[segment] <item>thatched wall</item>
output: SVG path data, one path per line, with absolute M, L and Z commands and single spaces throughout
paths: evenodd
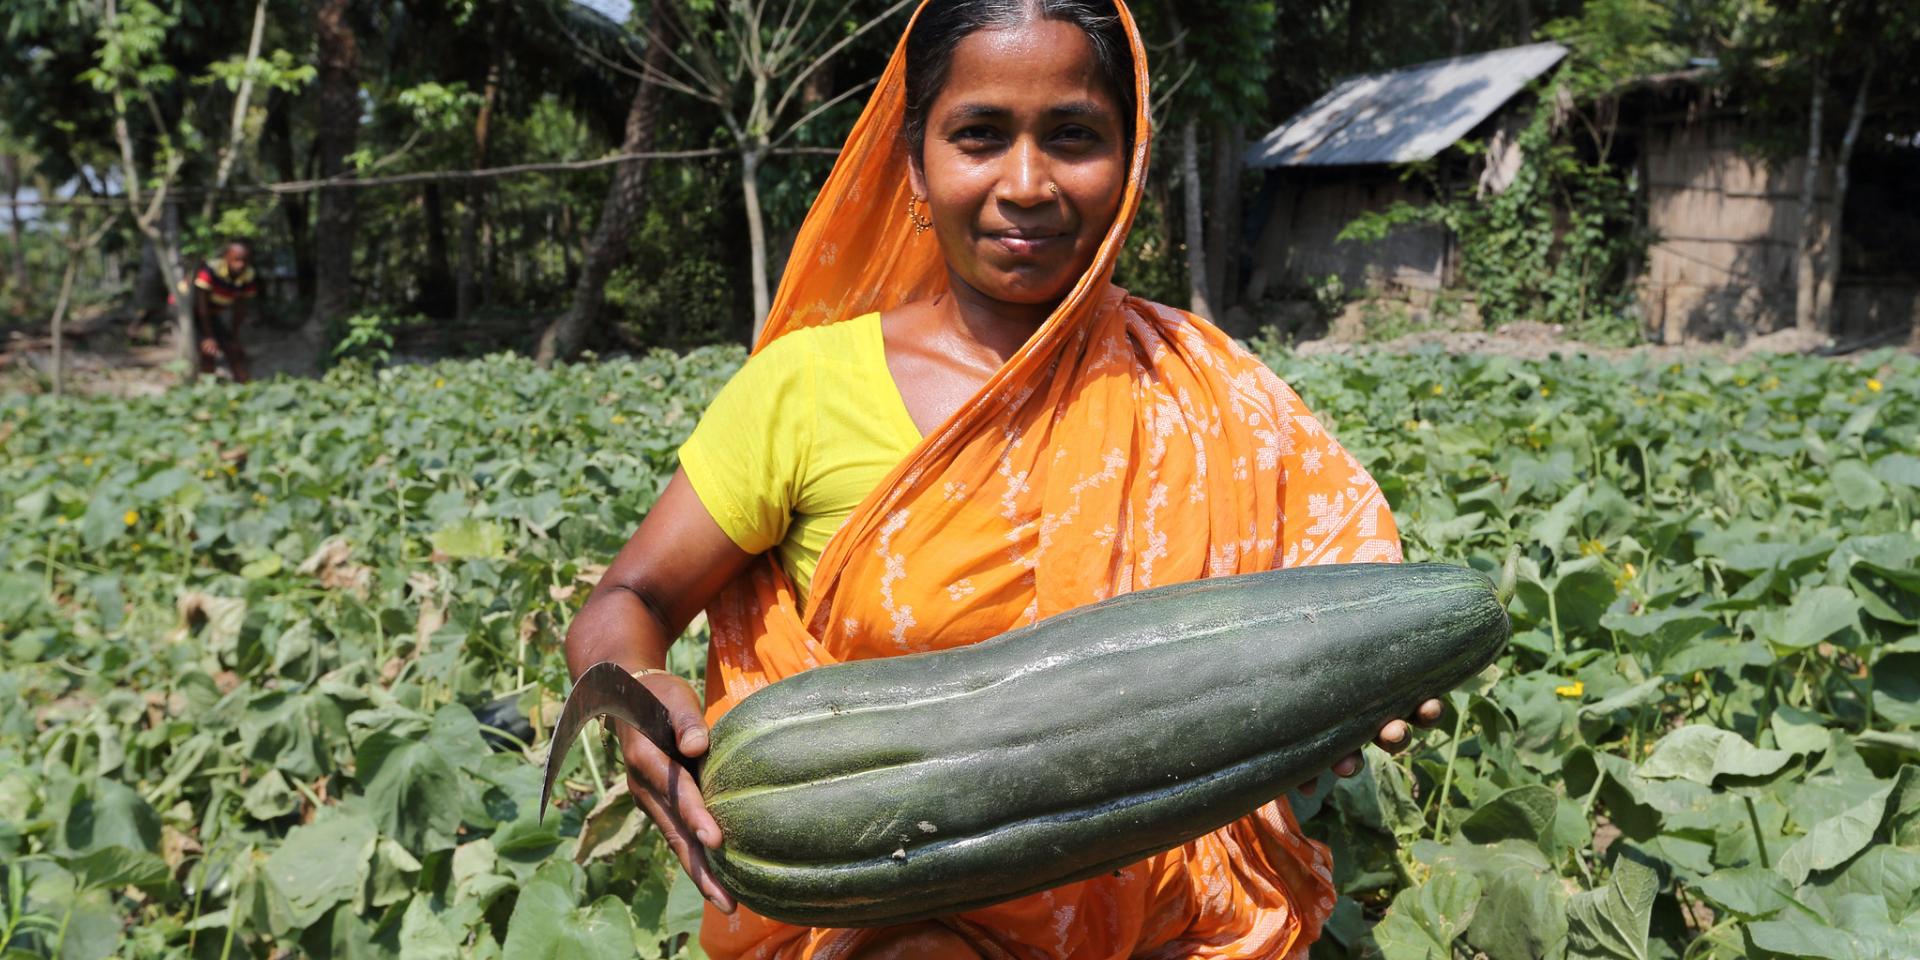
M 1336 240 L 1342 230 L 1363 213 L 1386 210 L 1399 200 L 1422 206 L 1431 201 L 1424 189 L 1401 179 L 1395 171 L 1382 167 L 1305 170 L 1292 169 L 1273 174 L 1276 188 L 1271 211 L 1254 254 L 1252 289 L 1255 293 L 1303 288 L 1330 275 L 1338 275 L 1349 290 L 1437 291 L 1452 277 L 1453 238 L 1443 228 L 1428 226 L 1402 228 L 1378 243 L 1364 244 Z
M 1640 295 L 1651 328 L 1669 343 L 1718 338 L 1726 333 L 1764 333 L 1793 323 L 1795 260 L 1801 214 L 1800 191 L 1804 161 L 1770 162 L 1744 150 L 1736 121 L 1708 118 L 1697 122 L 1662 124 L 1649 131 L 1643 149 L 1648 225 L 1656 236 Z
M 1711 116 L 1650 122 L 1641 160 L 1647 199 L 1647 222 L 1656 237 L 1641 284 L 1641 302 L 1650 328 L 1663 342 L 1676 343 L 1762 334 L 1793 325 L 1796 295 L 1796 254 L 1801 226 L 1804 156 L 1769 162 L 1748 145 L 1737 116 Z M 1920 287 L 1904 282 L 1853 277 L 1843 272 L 1834 293 L 1832 333 L 1843 337 L 1906 329 L 1920 319 Z M 1831 183 L 1828 177 L 1817 190 L 1818 242 L 1827 243 L 1831 229 Z M 1851 237 L 1859 225 L 1849 219 L 1843 227 Z

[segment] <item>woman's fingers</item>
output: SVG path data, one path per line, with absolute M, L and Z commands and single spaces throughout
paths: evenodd
M 637 804 L 657 826 L 670 849 L 705 898 L 723 912 L 730 913 L 735 909 L 733 899 L 708 868 L 704 849 L 681 818 L 637 777 L 629 772 L 629 789 Z
M 704 718 L 704 710 L 696 693 L 688 682 L 676 676 L 653 674 L 641 679 L 667 709 L 680 752 L 688 758 L 704 755 L 709 745 L 709 734 Z
M 1404 720 L 1394 719 L 1384 724 L 1375 740 L 1377 746 L 1391 754 L 1399 752 L 1410 742 L 1411 729 Z
M 722 840 L 721 830 L 706 809 L 696 781 L 687 769 L 663 752 L 643 735 L 623 726 L 620 730 L 622 749 L 630 774 L 645 791 L 655 798 L 697 837 L 702 846 L 718 846 Z
M 703 895 L 719 909 L 731 913 L 734 901 L 707 867 L 705 849 L 719 846 L 723 838 L 719 826 L 707 810 L 697 782 L 690 770 L 637 731 L 621 726 L 620 738 L 631 790 L 637 804 L 659 827 L 664 839 Z M 689 684 L 676 677 L 654 674 L 640 680 L 667 710 L 680 755 L 689 758 L 704 755 L 710 742 L 698 699 Z
M 1362 754 L 1357 751 L 1336 762 L 1331 769 L 1338 776 L 1343 778 L 1355 776 L 1363 768 L 1363 761 Z
M 1438 699 L 1430 699 L 1423 702 L 1417 707 L 1413 717 L 1413 722 L 1419 727 L 1431 727 L 1437 724 L 1444 714 L 1444 703 Z

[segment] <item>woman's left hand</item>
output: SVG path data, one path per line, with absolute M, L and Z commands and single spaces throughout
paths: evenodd
M 1412 743 L 1412 730 L 1406 719 L 1393 719 L 1384 724 L 1374 742 L 1381 749 L 1389 754 L 1396 754 Z M 1440 719 L 1444 710 L 1444 704 L 1438 699 L 1430 699 L 1419 704 L 1410 718 L 1413 725 L 1424 729 L 1433 727 Z M 1362 754 L 1357 751 L 1336 762 L 1331 769 L 1338 776 L 1344 778 L 1356 775 L 1363 767 Z M 1316 781 L 1309 781 L 1298 788 L 1302 793 L 1311 794 L 1317 786 Z

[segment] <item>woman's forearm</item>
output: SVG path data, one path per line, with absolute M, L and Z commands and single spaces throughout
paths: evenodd
M 609 659 L 630 671 L 662 667 L 673 639 L 662 622 L 661 615 L 634 590 L 620 586 L 606 586 L 597 589 L 573 620 L 566 637 L 565 648 L 570 674 L 575 678 L 593 664 Z

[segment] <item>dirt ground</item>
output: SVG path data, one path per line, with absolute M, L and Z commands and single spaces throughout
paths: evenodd
M 185 367 L 170 335 L 155 339 L 147 329 L 130 329 L 109 318 L 87 318 L 78 323 L 80 335 L 68 338 L 63 360 L 66 388 L 76 395 L 128 397 L 159 394 L 182 381 Z M 51 392 L 52 340 L 42 331 L 25 332 L 16 330 L 0 335 L 0 394 Z M 242 341 L 249 355 L 252 375 L 257 379 L 280 375 L 312 377 L 319 368 L 314 348 L 293 331 L 256 326 L 242 331 Z
M 1664 363 L 1711 359 L 1733 362 L 1758 353 L 1843 353 L 1850 345 L 1836 344 L 1826 338 L 1790 329 L 1754 338 L 1738 346 L 1714 344 L 1647 345 L 1619 348 L 1593 346 L 1565 337 L 1556 325 L 1517 322 L 1493 331 L 1426 330 L 1383 342 L 1358 342 L 1336 334 L 1296 345 L 1299 355 L 1310 356 L 1376 351 L 1407 352 L 1438 346 L 1444 352 L 1493 354 L 1533 360 L 1580 354 L 1618 359 L 1648 353 Z M 114 323 L 96 321 L 79 325 L 85 336 L 70 339 L 65 361 L 67 390 L 78 395 L 130 397 L 160 393 L 181 381 L 183 367 L 169 339 L 155 343 Z M 0 393 L 45 393 L 51 390 L 51 343 L 49 337 L 13 331 L 0 338 Z M 275 375 L 312 376 L 319 367 L 312 347 L 292 331 L 257 326 L 242 332 L 256 379 Z
M 1542 361 L 1556 356 L 1585 355 L 1619 360 L 1632 355 L 1651 355 L 1661 362 L 1678 362 L 1709 358 L 1735 362 L 1756 354 L 1819 354 L 1836 355 L 1890 343 L 1859 345 L 1838 344 L 1828 337 L 1791 328 L 1756 337 L 1738 345 L 1696 343 L 1681 345 L 1644 344 L 1627 347 L 1606 347 L 1583 343 L 1564 336 L 1559 325 L 1520 321 L 1491 331 L 1432 330 L 1413 333 L 1389 341 L 1368 343 L 1343 338 L 1337 334 L 1297 345 L 1296 352 L 1307 356 L 1376 351 L 1403 353 L 1436 346 L 1448 354 L 1471 353 L 1499 355 Z

